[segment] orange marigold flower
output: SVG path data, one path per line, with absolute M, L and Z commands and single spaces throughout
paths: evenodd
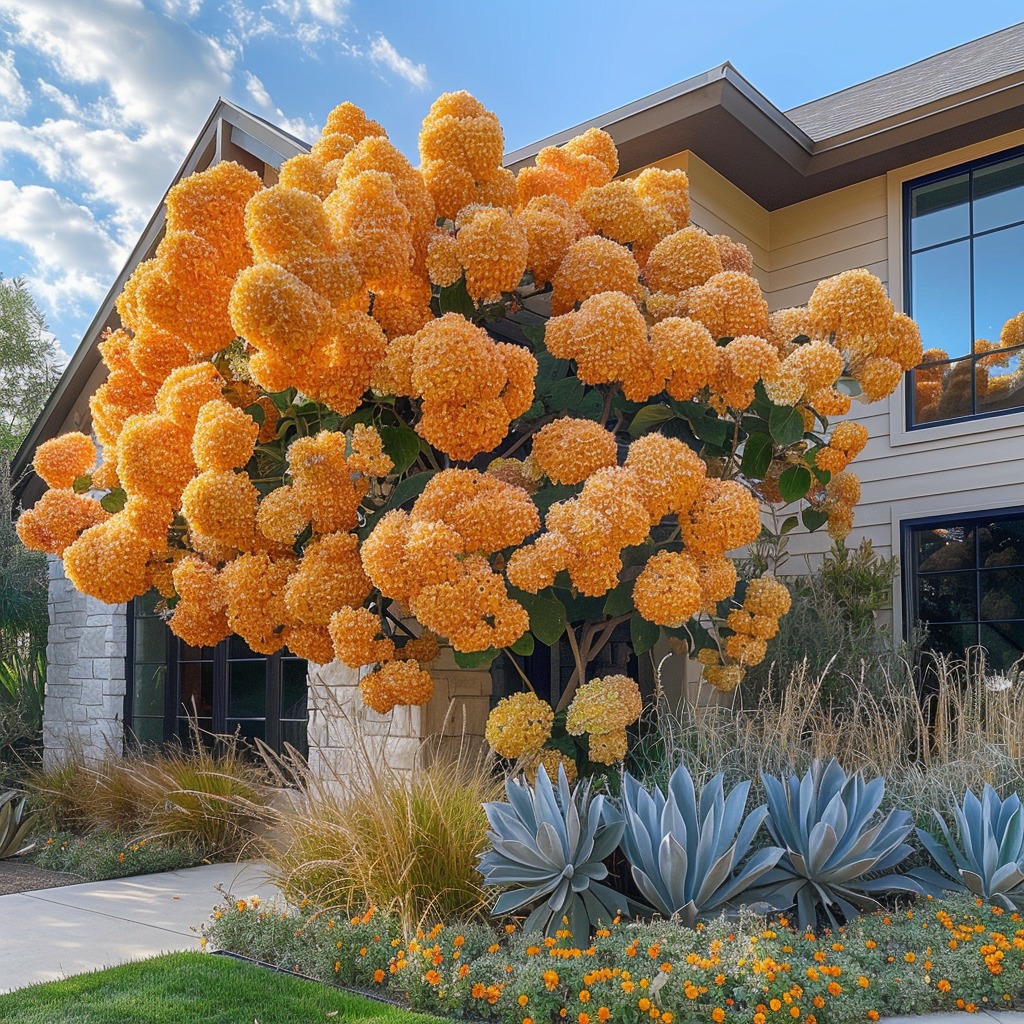
M 534 461 L 554 484 L 580 484 L 600 468 L 614 466 L 617 462 L 617 443 L 614 435 L 603 426 L 593 421 L 563 417 L 543 427 L 533 436 L 531 453 Z
M 526 267 L 528 251 L 526 233 L 508 210 L 493 207 L 469 206 L 458 215 L 456 241 L 460 260 L 466 271 L 466 287 L 471 297 L 477 300 L 496 301 L 503 292 L 511 292 L 518 286 Z
M 492 748 L 501 756 L 513 759 L 538 751 L 550 737 L 555 713 L 550 704 L 530 692 L 521 692 L 502 699 L 489 714 L 484 735 Z
M 263 654 L 273 654 L 283 646 L 282 628 L 287 622 L 287 609 L 283 598 L 288 577 L 295 567 L 294 559 L 273 559 L 264 553 L 244 553 L 226 564 L 220 573 L 227 602 L 228 618 L 231 630 L 241 636 L 253 651 Z
M 259 431 L 259 425 L 246 413 L 221 398 L 206 403 L 200 408 L 192 441 L 192 448 L 197 468 L 203 470 L 227 471 L 243 467 L 251 458 Z
M 214 542 L 218 550 L 225 548 L 241 551 L 251 550 L 255 544 L 255 521 L 258 498 L 258 492 L 247 475 L 229 470 L 222 471 L 206 470 L 191 480 L 182 493 L 181 510 L 192 534 L 194 546 L 208 554 L 214 554 L 195 542 L 198 536 Z
M 75 431 L 64 434 L 44 442 L 37 448 L 33 461 L 33 467 L 38 475 L 52 488 L 70 488 L 77 477 L 89 474 L 96 462 L 96 446 L 90 438 L 80 432 Z
M 680 626 L 700 610 L 702 600 L 699 571 L 693 559 L 684 552 L 660 551 L 649 559 L 635 584 L 633 597 L 638 613 L 649 621 L 661 625 L 672 627 Z
M 290 614 L 301 623 L 326 627 L 337 609 L 344 606 L 359 606 L 369 595 L 372 586 L 363 569 L 358 550 L 358 539 L 355 534 L 339 532 L 323 535 L 306 546 L 297 571 L 292 574 L 285 591 L 285 600 Z
M 172 576 L 175 591 L 180 598 L 168 623 L 172 632 L 192 647 L 214 646 L 230 634 L 226 611 L 226 597 L 217 568 L 196 555 L 187 555 L 175 565 Z
M 330 617 L 328 628 L 334 644 L 335 656 L 342 662 L 352 668 L 391 660 L 394 655 L 394 644 L 390 639 L 376 640 L 381 631 L 380 619 L 364 607 L 339 607 Z
M 640 270 L 632 253 L 625 247 L 609 239 L 591 235 L 572 243 L 552 280 L 553 287 L 551 303 L 552 316 L 557 316 L 570 312 L 578 303 L 603 292 L 620 292 L 635 300 L 640 298 L 639 276 Z
M 586 733 L 600 735 L 624 728 L 638 719 L 642 709 L 642 699 L 635 680 L 620 674 L 613 674 L 593 680 L 579 687 L 567 713 L 566 730 L 571 736 Z
M 699 228 L 691 226 L 678 231 L 661 240 L 652 250 L 644 268 L 644 279 L 650 291 L 679 295 L 692 287 L 704 284 L 711 277 L 722 272 L 723 268 L 720 251 L 713 238 Z
M 430 673 L 420 668 L 416 661 L 389 661 L 376 671 L 362 678 L 359 683 L 364 704 L 380 714 L 386 714 L 399 705 L 421 706 L 427 703 L 433 694 L 434 684 Z
M 109 515 L 96 499 L 75 493 L 69 489 L 51 489 L 44 493 L 32 508 L 22 512 L 15 526 L 19 538 L 26 547 L 58 556 L 87 529 L 108 519 Z

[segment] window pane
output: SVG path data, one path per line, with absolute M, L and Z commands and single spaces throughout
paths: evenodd
M 977 576 L 975 572 L 962 572 L 953 574 L 921 575 L 918 580 L 918 615 L 922 622 L 969 622 L 977 620 L 977 600 L 976 596 Z
M 914 531 L 912 537 L 912 560 L 918 572 L 944 572 L 975 567 L 974 523 L 953 523 Z
M 913 255 L 912 260 L 912 315 L 920 327 L 925 349 L 941 349 L 949 358 L 970 354 L 972 333 L 970 298 L 970 242 L 963 241 Z
M 242 738 L 251 741 L 257 738 L 265 741 L 265 721 L 261 719 L 247 719 L 237 720 L 229 719 L 226 724 L 226 730 L 228 734 L 233 735 L 237 732 Z
M 980 632 L 980 644 L 988 650 L 987 668 L 991 671 L 1006 671 L 1024 654 L 1024 622 L 1001 622 L 999 623 L 988 623 L 982 626 Z
M 978 232 L 1013 222 L 1024 220 L 1024 155 L 1001 163 L 977 170 L 974 177 L 974 230 Z
M 135 598 L 135 615 L 140 616 L 156 615 L 156 605 L 163 600 L 157 590 L 152 589 L 144 595 Z
M 193 741 L 197 739 L 196 731 L 198 728 L 198 740 L 200 745 L 211 746 L 211 737 L 213 730 L 212 718 L 191 719 L 184 717 L 177 720 L 177 735 L 182 744 L 187 748 L 195 748 L 197 744 Z
M 236 634 L 232 634 L 228 641 L 228 659 L 243 658 L 258 658 L 262 656 L 253 651 L 241 637 Z
M 1024 350 L 1017 349 L 1006 352 L 1001 352 L 997 355 L 985 356 L 978 360 L 976 371 L 977 413 L 993 412 L 1024 407 L 1024 366 L 1021 361 Z
M 978 645 L 978 626 L 972 623 L 970 624 L 935 624 L 927 626 L 927 634 L 924 644 L 924 650 L 932 650 L 953 656 L 962 658 L 967 648 Z
M 161 665 L 139 665 L 135 667 L 133 701 L 133 717 L 163 716 L 167 673 L 167 666 Z
M 266 713 L 266 687 L 267 663 L 264 659 L 259 661 L 233 662 L 228 663 L 228 712 L 228 718 L 255 717 L 263 718 Z
M 914 188 L 911 194 L 911 243 L 914 250 L 967 235 L 970 229 L 969 206 L 969 175 L 965 173 L 957 176 Z
M 1005 323 L 1017 315 L 1024 305 L 1024 279 L 1020 270 L 1024 263 L 1024 224 L 977 237 L 974 243 L 975 337 L 998 343 Z
M 1011 519 L 995 520 L 979 528 L 979 539 L 981 564 L 987 568 L 1017 565 L 1024 565 L 1024 517 Z
M 158 745 L 164 742 L 163 717 L 133 717 L 132 730 L 139 743 L 145 745 Z
M 135 619 L 134 659 L 137 664 L 147 662 L 165 663 L 167 655 L 167 627 L 161 619 L 156 617 Z
M 307 736 L 307 726 L 305 721 L 282 721 L 280 726 L 282 745 L 288 744 L 296 749 L 304 756 L 308 755 Z
M 213 661 L 215 648 L 210 647 L 194 648 L 182 642 L 179 645 L 179 660 L 183 662 L 188 661 Z
M 188 716 L 209 717 L 212 713 L 214 678 L 214 666 L 212 662 L 187 662 L 180 665 L 180 703 L 178 714 Z
M 1017 567 L 1005 569 L 1001 568 L 981 570 L 979 584 L 981 596 L 980 619 L 985 620 L 1008 619 L 1024 619 L 1024 569 Z
M 303 660 L 286 658 L 282 660 L 281 715 L 282 719 L 305 719 L 307 712 L 306 704 L 307 692 L 307 663 Z

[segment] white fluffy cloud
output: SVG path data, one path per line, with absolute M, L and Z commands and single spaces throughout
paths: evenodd
M 14 60 L 14 51 L 0 51 L 0 113 L 6 113 L 14 115 L 23 113 L 28 108 L 28 94 L 23 85 Z
M 372 61 L 376 64 L 384 66 L 407 81 L 417 89 L 425 89 L 429 83 L 426 65 L 421 63 L 417 64 L 408 58 L 400 54 L 389 40 L 380 33 L 373 41 L 369 50 L 369 55 Z

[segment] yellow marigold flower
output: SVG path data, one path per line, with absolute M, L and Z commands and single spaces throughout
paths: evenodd
M 399 705 L 421 706 L 427 704 L 433 694 L 434 684 L 430 673 L 420 668 L 417 661 L 390 661 L 374 672 L 362 678 L 359 683 L 363 701 L 365 705 L 380 714 L 387 714 Z
M 371 585 L 363 569 L 358 550 L 358 539 L 355 534 L 339 532 L 323 535 L 305 547 L 298 569 L 290 577 L 284 594 L 288 611 L 299 623 L 326 627 L 335 611 L 341 606 L 359 606 L 370 595 Z
M 430 663 L 436 659 L 440 652 L 440 645 L 437 636 L 428 630 L 424 630 L 419 637 L 410 638 L 402 647 L 396 649 L 395 657 L 401 659 L 412 659 L 422 664 Z
M 291 545 L 309 523 L 310 517 L 303 504 L 296 497 L 293 489 L 289 484 L 278 488 L 262 498 L 256 513 L 256 524 L 259 531 L 268 539 L 279 543 Z
M 615 674 L 592 680 L 579 687 L 568 710 L 565 730 L 571 735 L 577 736 L 586 733 L 600 735 L 624 728 L 637 720 L 642 712 L 642 698 L 635 681 L 625 675 Z
M 246 206 L 245 215 L 246 237 L 253 251 L 256 263 L 283 263 L 301 256 L 319 256 L 330 252 L 333 248 L 330 226 L 321 201 L 307 191 L 278 184 L 256 193 Z
M 791 605 L 791 596 L 786 586 L 771 574 L 751 580 L 748 584 L 742 607 L 753 616 L 768 616 L 777 620 L 789 612 Z
M 749 249 L 743 243 L 737 242 L 725 235 L 715 235 L 711 237 L 719 251 L 722 263 L 722 269 L 728 271 L 738 271 L 749 275 L 753 275 L 754 265 L 753 257 Z
M 638 244 L 642 246 L 653 244 L 655 240 L 651 223 L 645 205 L 637 194 L 631 180 L 609 181 L 603 186 L 587 188 L 574 206 L 574 211 L 585 220 L 591 232 L 612 239 L 621 244 Z
M 207 647 L 216 645 L 230 633 L 226 612 L 226 598 L 217 568 L 196 555 L 187 555 L 174 566 L 172 577 L 175 591 L 180 598 L 168 623 L 172 632 L 192 647 Z
M 502 699 L 490 713 L 486 724 L 485 735 L 488 742 L 499 755 L 512 760 L 540 750 L 544 743 L 550 738 L 554 715 L 551 705 L 530 692 L 521 692 Z
M 463 267 L 458 244 L 453 234 L 438 230 L 430 239 L 427 250 L 427 267 L 430 279 L 434 284 L 444 287 L 452 285 L 462 276 Z
M 348 467 L 369 476 L 382 477 L 387 476 L 394 467 L 393 461 L 384 453 L 383 442 L 376 428 L 358 423 L 353 429 L 351 444 L 353 453 L 347 459 Z
M 769 330 L 768 308 L 758 283 L 752 276 L 735 271 L 724 271 L 709 278 L 707 282 L 690 290 L 686 297 L 690 317 L 703 323 L 715 338 L 749 335 L 765 337 Z
M 74 542 L 84 530 L 108 519 L 109 515 L 95 499 L 74 493 L 71 489 L 51 489 L 44 493 L 33 507 L 21 513 L 16 523 L 16 531 L 23 544 L 28 548 L 60 556 L 68 546 Z
M 714 380 L 717 370 L 717 346 L 710 333 L 702 324 L 684 317 L 668 317 L 655 324 L 651 329 L 650 338 L 659 377 L 666 381 L 666 387 L 671 397 L 681 401 L 688 401 Z
M 589 756 L 591 761 L 602 764 L 610 765 L 620 762 L 625 757 L 628 747 L 628 739 L 625 727 L 600 734 L 590 734 L 589 739 Z
M 881 400 L 894 392 L 902 379 L 904 369 L 897 361 L 884 357 L 873 357 L 866 360 L 859 366 L 855 375 L 862 388 L 865 398 L 872 402 Z
M 630 250 L 610 239 L 592 235 L 572 243 L 552 280 L 553 288 L 551 302 L 552 315 L 557 316 L 569 312 L 578 304 L 590 297 L 605 292 L 620 292 L 634 299 L 640 299 L 639 273 L 640 269 Z
M 524 756 L 521 764 L 525 775 L 531 785 L 535 784 L 539 769 L 543 767 L 550 780 L 557 780 L 560 767 L 565 771 L 567 782 L 571 785 L 578 777 L 578 770 L 575 760 L 564 755 L 560 751 L 548 748 L 543 748 Z
M 226 564 L 220 573 L 226 599 L 229 625 L 232 631 L 242 637 L 253 651 L 263 654 L 273 654 L 283 646 L 282 628 L 287 622 L 287 610 L 284 600 L 284 592 L 288 577 L 295 568 L 294 559 L 273 559 L 264 553 L 245 553 Z
M 580 236 L 580 225 L 566 201 L 558 196 L 541 196 L 532 199 L 518 215 L 518 219 L 526 234 L 528 246 L 527 266 L 532 271 L 536 285 L 542 286 L 552 280 L 571 246 Z
M 125 489 L 131 496 L 141 496 L 159 503 L 170 512 L 176 510 L 180 503 L 182 491 L 195 472 L 190 443 L 190 433 L 174 422 L 159 414 L 130 416 L 122 429 L 118 445 L 118 474 Z
M 864 268 L 845 272 L 821 282 L 815 288 L 807 305 L 811 325 L 816 337 L 826 337 L 832 333 L 844 333 L 863 336 L 882 335 L 889 329 L 895 311 L 881 281 Z
M 46 441 L 37 448 L 33 461 L 33 468 L 49 487 L 56 488 L 70 488 L 77 477 L 88 474 L 96 463 L 96 446 L 90 438 L 78 431 L 66 433 Z
M 683 170 L 665 170 L 661 168 L 646 168 L 634 179 L 636 192 L 664 226 L 662 234 L 666 236 L 687 226 L 690 215 L 691 207 L 688 189 L 688 176 Z
M 156 393 L 155 404 L 157 412 L 191 433 L 194 429 L 202 406 L 208 402 L 221 398 L 226 382 L 213 365 L 205 362 L 176 369 L 165 379 Z
M 426 521 L 443 523 L 455 530 L 463 540 L 467 552 L 479 551 L 488 554 L 520 544 L 525 538 L 539 529 L 540 521 L 536 506 L 524 491 L 487 474 L 482 474 L 475 470 L 448 469 L 436 474 L 428 483 L 416 501 L 410 514 L 411 522 Z
M 226 471 L 244 467 L 252 456 L 259 429 L 258 424 L 246 413 L 221 398 L 206 403 L 200 408 L 192 443 L 192 449 L 197 468 L 201 470 Z
M 593 421 L 563 417 L 543 427 L 533 436 L 531 455 L 536 465 L 540 467 L 552 482 L 558 484 L 580 484 L 600 468 L 614 466 L 617 462 L 617 443 L 614 435 L 603 426 Z
M 193 537 L 193 546 L 213 557 L 214 551 L 205 549 L 202 543 L 196 543 L 198 536 L 215 543 L 217 553 L 226 548 L 235 551 L 250 551 L 255 545 L 255 521 L 258 498 L 258 492 L 247 475 L 229 470 L 206 470 L 194 477 L 184 489 L 181 499 L 181 510 Z
M 644 279 L 649 291 L 680 295 L 692 287 L 703 284 L 724 270 L 719 249 L 712 237 L 698 227 L 690 226 L 676 232 L 661 240 L 653 249 L 644 267 Z
M 521 547 L 513 552 L 506 567 L 506 575 L 513 586 L 530 593 L 535 593 L 544 588 L 552 585 L 557 572 L 567 568 L 577 555 L 576 549 L 564 535 L 556 530 L 541 534 L 533 544 Z
M 625 466 L 636 483 L 635 493 L 648 512 L 651 524 L 657 524 L 668 513 L 686 513 L 701 492 L 706 475 L 706 464 L 683 442 L 654 432 L 637 439 L 630 444 Z
M 393 642 L 387 638 L 380 640 L 374 639 L 382 632 L 379 618 L 366 608 L 343 606 L 334 611 L 330 618 L 328 626 L 336 657 L 349 667 L 356 668 L 378 662 L 390 661 L 394 656 L 395 650 Z
M 458 215 L 456 241 L 460 261 L 465 268 L 467 292 L 478 301 L 494 301 L 500 298 L 501 293 L 513 291 L 518 285 L 526 268 L 528 251 L 528 244 L 525 232 L 509 211 L 501 208 L 470 206 Z
M 70 582 L 81 592 L 109 604 L 123 603 L 145 592 L 151 586 L 147 561 L 154 549 L 154 541 L 136 528 L 126 510 L 86 530 L 63 551 L 64 571 Z
M 633 597 L 638 613 L 652 623 L 672 627 L 679 627 L 699 611 L 701 604 L 701 593 L 698 567 L 687 553 L 660 551 L 649 559 L 635 584 Z
M 548 350 L 557 357 L 576 360 L 578 378 L 588 384 L 621 383 L 624 395 L 631 401 L 643 401 L 664 387 L 664 378 L 659 379 L 654 366 L 654 355 L 643 316 L 633 301 L 623 292 L 608 291 L 593 295 L 585 300 L 578 311 L 553 318 L 547 323 L 546 340 Z
M 698 498 L 685 517 L 680 517 L 680 528 L 686 544 L 707 555 L 720 554 L 753 542 L 761 532 L 760 507 L 757 499 L 738 482 L 707 479 Z

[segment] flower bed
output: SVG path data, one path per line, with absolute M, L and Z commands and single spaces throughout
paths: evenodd
M 454 1017 L 494 1020 L 506 1024 L 604 1024 L 608 1021 L 679 1023 L 699 1021 L 826 1024 L 879 1019 L 886 1015 L 1022 1006 L 1024 924 L 1019 915 L 966 898 L 925 899 L 914 905 L 857 919 L 844 928 L 815 934 L 794 930 L 785 918 L 770 920 L 751 914 L 716 919 L 691 929 L 664 919 L 645 924 L 621 920 L 599 930 L 588 948 L 571 947 L 566 929 L 552 939 L 524 933 L 512 923 L 501 933 L 482 925 L 441 925 L 404 937 L 397 918 L 372 911 L 352 919 L 315 913 L 308 907 L 291 911 L 231 897 L 204 929 L 204 943 L 308 974 L 325 982 L 406 997 L 413 1008 Z

